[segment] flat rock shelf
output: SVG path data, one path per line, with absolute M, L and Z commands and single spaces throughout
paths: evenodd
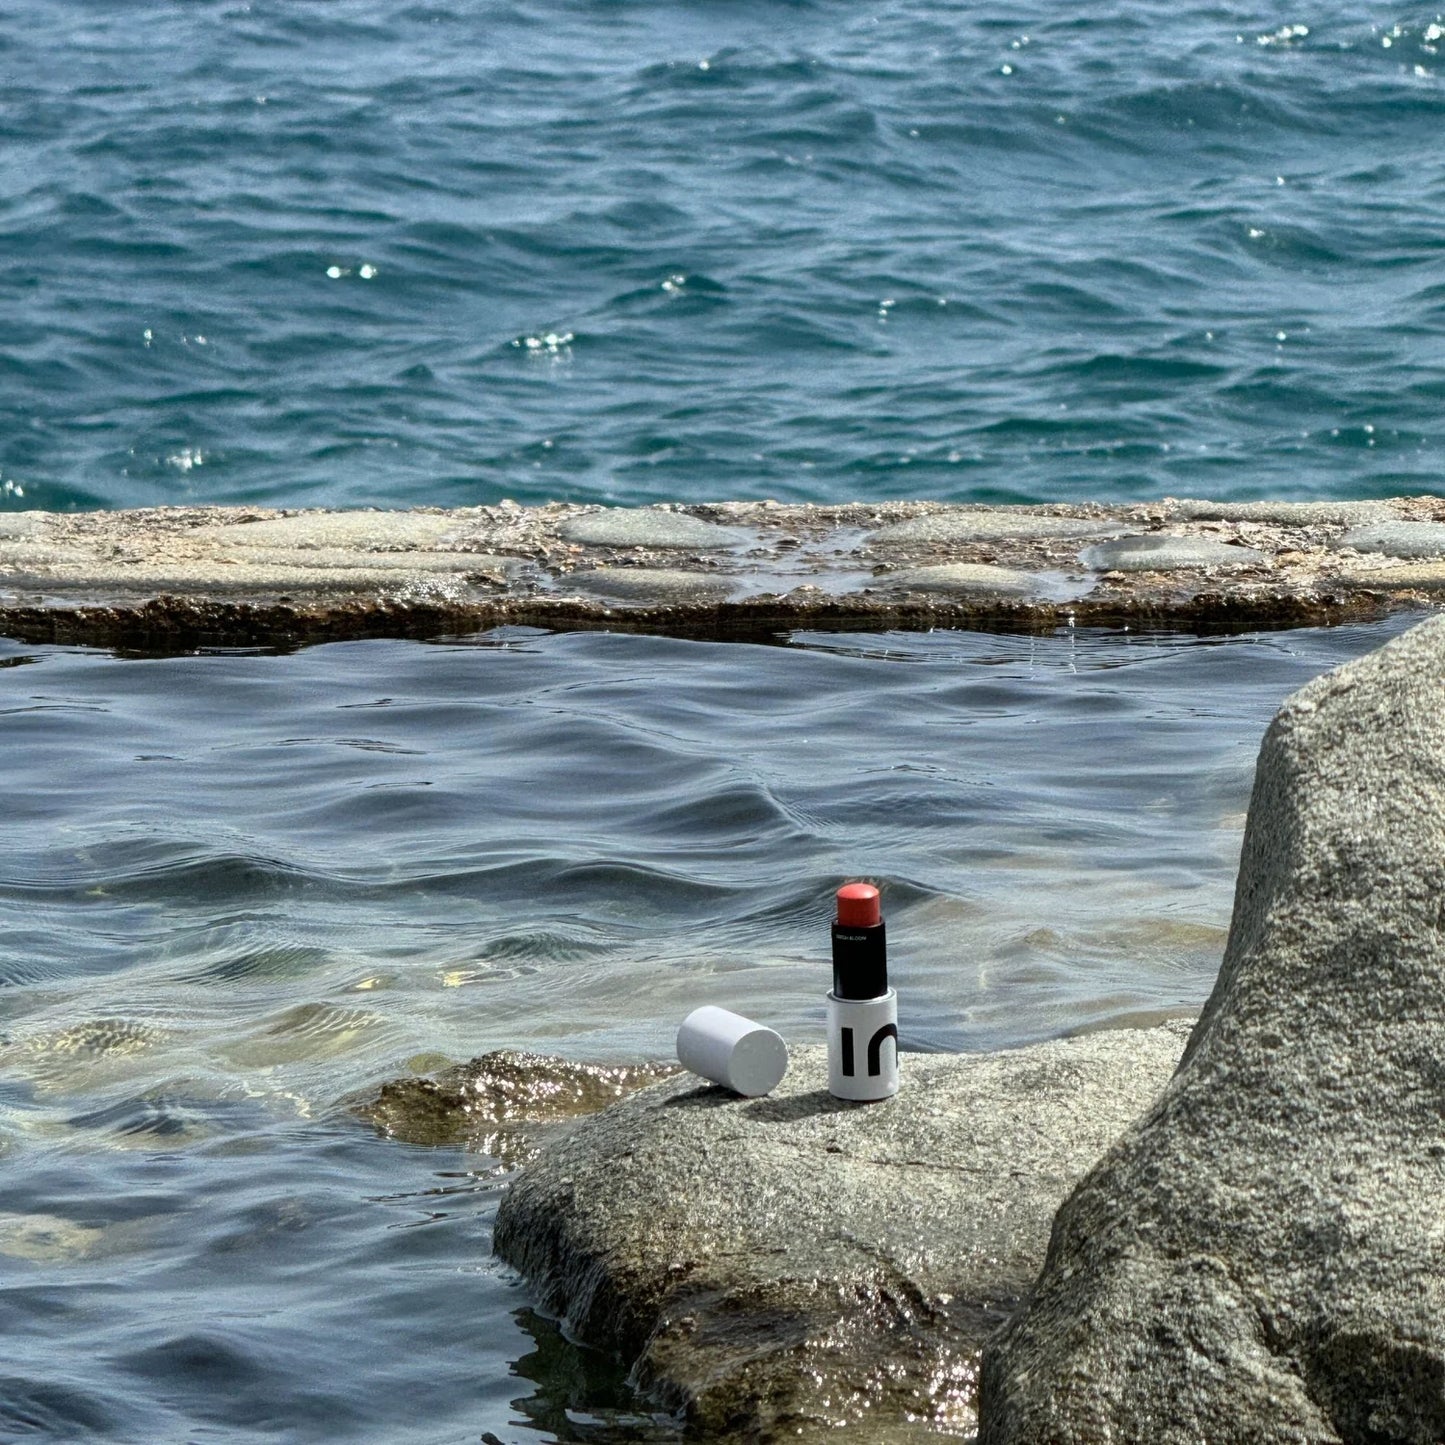
M 300 511 L 207 507 L 80 513 L 0 513 L 0 632 L 28 641 L 159 648 L 204 645 L 281 645 L 370 636 L 426 636 L 506 625 L 643 631 L 693 637 L 759 639 L 797 628 L 858 631 L 966 627 L 1043 633 L 1064 625 L 1153 626 L 1222 631 L 1366 620 L 1398 609 L 1435 607 L 1444 587 L 1445 497 L 1322 505 L 1171 500 L 1128 506 L 993 506 L 908 502 L 822 506 L 747 501 L 616 510 L 562 503 L 400 511 Z
M 682 1417 L 690 1437 L 714 1441 L 902 1445 L 973 1434 L 979 1350 L 1028 1291 L 1042 1263 L 1054 1212 L 1084 1171 L 1166 1086 L 1191 1024 L 1175 1021 L 1154 1028 L 1102 1032 L 994 1054 L 903 1056 L 901 1093 L 884 1103 L 852 1106 L 828 1095 L 824 1050 L 797 1048 L 782 1086 L 767 1098 L 743 1099 L 688 1075 L 643 1089 L 545 1146 L 502 1199 L 494 1242 L 574 1335 L 620 1357 L 643 1394 Z

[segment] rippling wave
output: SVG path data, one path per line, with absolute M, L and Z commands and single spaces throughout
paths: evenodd
M 82 24 L 61 0 L 20 0 L 0 15 L 0 55 L 12 80 L 0 129 L 0 302 L 0 507 L 220 501 L 397 506 L 555 497 L 626 502 L 764 495 L 814 500 L 904 495 L 1031 500 L 1201 494 L 1375 495 L 1437 486 L 1441 451 L 1439 198 L 1445 193 L 1439 19 L 1416 6 L 1365 18 L 1342 3 L 1264 19 L 1245 5 L 1129 3 L 1026 21 L 910 0 L 879 11 L 803 3 L 681 9 L 650 4 L 387 5 L 359 0 L 300 10 L 266 1 L 90 10 Z

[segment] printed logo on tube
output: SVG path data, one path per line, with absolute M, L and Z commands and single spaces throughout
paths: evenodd
M 884 1041 L 892 1039 L 896 1053 L 898 1033 L 896 1023 L 887 1023 L 875 1031 L 867 1046 L 867 1077 L 879 1077 L 882 1072 L 881 1050 Z M 846 1026 L 841 1029 L 841 1073 L 848 1077 L 855 1077 L 854 1050 L 854 1030 Z

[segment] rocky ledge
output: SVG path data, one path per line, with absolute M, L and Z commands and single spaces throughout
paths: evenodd
M 575 1337 L 621 1356 L 644 1393 L 705 1440 L 822 1440 L 879 1445 L 974 1433 L 979 1348 L 1011 1313 L 1038 1273 L 1054 1211 L 1084 1170 L 1162 1088 L 1178 1061 L 1189 1026 L 1174 1024 L 1144 1030 L 1106 1032 L 988 1056 L 904 1055 L 902 1093 L 881 1105 L 848 1105 L 829 1096 L 822 1049 L 798 1049 L 782 1086 L 766 1099 L 743 1099 L 687 1076 L 644 1089 L 547 1143 L 503 1199 L 494 1235 L 498 1253 L 518 1268 Z
M 1288 700 L 1265 736 L 1247 825 L 1232 927 L 1220 975 L 1174 1081 L 1074 1191 L 1055 1221 L 1047 1263 L 1030 1303 L 988 1351 L 982 1399 L 986 1445 L 1209 1441 L 1213 1445 L 1411 1445 L 1445 1440 L 1445 805 L 1445 617 L 1421 625 L 1372 654 L 1318 679 Z
M 914 502 L 820 506 L 764 502 L 612 509 L 563 504 L 398 511 L 291 511 L 198 507 L 70 514 L 0 512 L 0 633 L 31 640 L 163 648 L 213 644 L 285 645 L 347 637 L 438 635 L 506 625 L 644 630 L 694 636 L 759 638 L 796 628 L 868 630 L 952 626 L 1047 631 L 1062 625 L 1164 625 L 1210 630 L 1313 624 L 1376 616 L 1393 608 L 1432 605 L 1445 587 L 1445 499 L 1429 496 L 1382 501 L 1325 503 L 1218 503 L 1172 500 L 1127 506 L 986 507 Z

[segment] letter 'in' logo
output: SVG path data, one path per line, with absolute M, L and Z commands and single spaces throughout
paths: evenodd
M 881 1047 L 888 1038 L 893 1040 L 896 1054 L 897 1044 L 897 1028 L 895 1024 L 889 1023 L 880 1027 L 869 1040 L 867 1047 L 867 1072 L 869 1077 L 881 1076 Z M 852 1027 L 844 1027 L 840 1029 L 841 1041 L 841 1072 L 844 1077 L 853 1077 L 855 1073 L 854 1048 L 854 1033 Z

